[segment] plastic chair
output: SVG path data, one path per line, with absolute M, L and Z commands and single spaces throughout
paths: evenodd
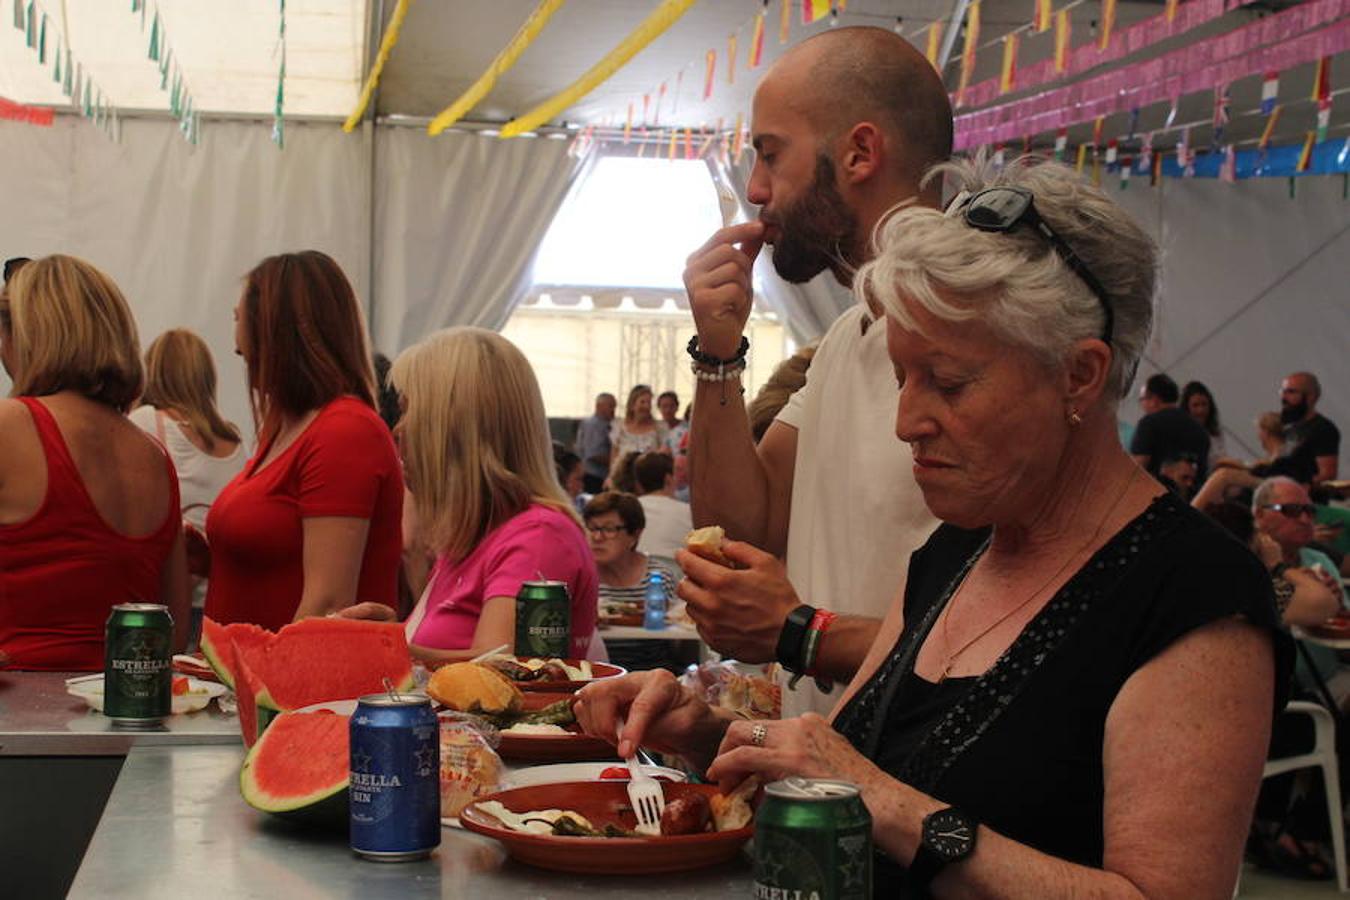
M 1308 714 L 1313 720 L 1315 737 L 1313 749 L 1305 754 L 1268 760 L 1264 766 L 1263 779 L 1306 768 L 1321 767 L 1330 821 L 1336 875 L 1339 889 L 1342 893 L 1347 892 L 1346 852 L 1342 805 L 1335 745 L 1335 724 L 1331 713 L 1319 704 L 1306 701 L 1290 701 L 1286 707 L 1286 712 Z

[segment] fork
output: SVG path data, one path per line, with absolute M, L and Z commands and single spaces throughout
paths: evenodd
M 637 820 L 636 833 L 646 836 L 659 836 L 661 816 L 665 807 L 665 799 L 661 783 L 646 772 L 640 763 L 635 748 L 634 753 L 625 759 L 630 775 L 627 790 L 630 803 L 634 810 Z M 622 735 L 625 725 L 625 720 L 620 716 L 616 738 Z

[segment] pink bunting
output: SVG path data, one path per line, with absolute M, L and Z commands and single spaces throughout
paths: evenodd
M 1186 94 L 1213 89 L 1216 85 L 1269 71 L 1283 70 L 1350 49 L 1350 21 L 1340 21 L 1350 13 L 1350 0 L 1315 0 L 1162 56 L 1027 98 L 959 116 L 956 121 L 956 148 L 961 149 L 1009 140 L 1029 131 L 1041 133 Z M 1315 32 L 1311 29 L 1334 23 Z
M 1179 7 L 1176 19 L 1168 23 L 1165 14 L 1160 14 L 1122 31 L 1116 31 L 1109 46 L 1101 51 L 1095 41 L 1070 50 L 1064 72 L 1056 72 L 1053 57 L 1019 69 L 1017 73 L 1017 87 L 1018 91 L 1078 75 L 1109 62 L 1128 57 L 1157 42 L 1186 32 L 1224 15 L 1226 10 L 1250 4 L 1256 0 L 1239 0 L 1230 6 L 1227 0 L 1193 0 Z M 967 106 L 981 106 L 996 100 L 999 96 L 1000 78 L 994 77 L 967 87 L 963 102 Z

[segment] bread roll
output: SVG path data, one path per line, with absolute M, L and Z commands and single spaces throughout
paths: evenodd
M 720 526 L 709 526 L 689 532 L 685 538 L 685 547 L 692 552 L 699 556 L 727 567 L 734 567 L 734 563 L 724 554 L 721 548 L 725 537 L 724 529 Z
M 524 697 L 514 685 L 494 669 L 477 663 L 462 662 L 443 666 L 433 673 L 427 687 L 427 694 L 444 706 L 462 712 L 500 714 L 519 710 Z

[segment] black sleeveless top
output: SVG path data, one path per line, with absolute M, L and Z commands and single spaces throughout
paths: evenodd
M 1275 611 L 1269 576 L 1256 558 L 1225 531 L 1167 492 L 1113 537 L 1054 596 L 985 674 L 932 684 L 913 673 L 913 658 L 941 609 L 989 539 L 989 529 L 964 530 L 943 524 L 911 559 L 904 600 L 905 627 L 891 655 L 837 716 L 834 727 L 890 775 L 965 812 L 1007 837 L 1066 860 L 1095 867 L 1102 866 L 1104 785 L 1102 754 L 1106 718 L 1115 697 L 1130 676 L 1179 637 L 1210 622 L 1237 615 L 1270 631 L 1276 652 L 1276 710 L 1283 708 L 1294 648 Z M 921 896 L 906 886 L 903 868 L 878 852 L 874 897 Z

